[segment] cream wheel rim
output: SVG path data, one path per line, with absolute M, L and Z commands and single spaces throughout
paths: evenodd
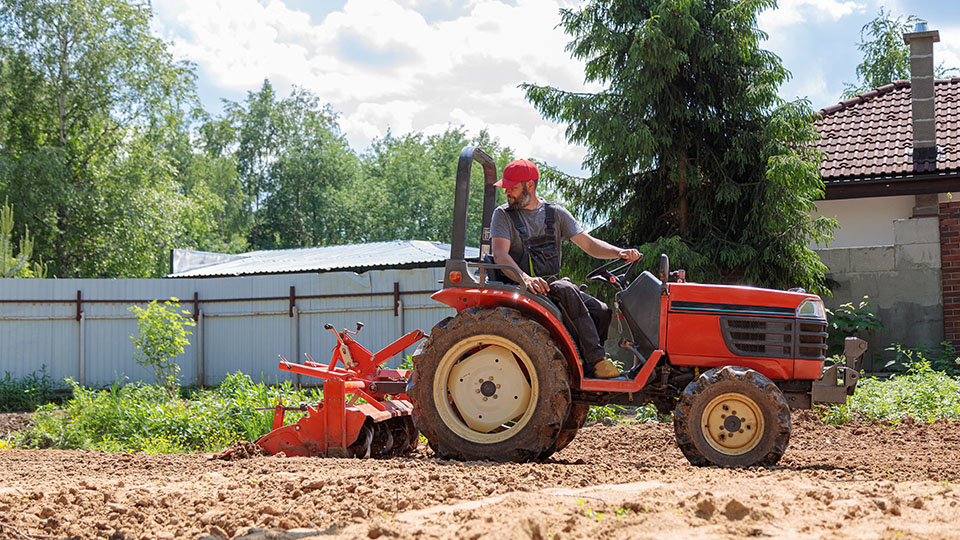
M 706 442 L 715 450 L 723 454 L 732 456 L 745 454 L 757 446 L 763 436 L 764 424 L 762 411 L 755 401 L 741 393 L 724 393 L 714 398 L 706 405 L 701 416 L 701 424 Z
M 466 338 L 447 351 L 440 361 L 433 382 L 434 400 L 442 420 L 457 435 L 469 441 L 490 444 L 507 440 L 521 430 L 529 421 L 536 407 L 539 389 L 536 371 L 527 353 L 512 341 L 496 335 L 483 334 Z

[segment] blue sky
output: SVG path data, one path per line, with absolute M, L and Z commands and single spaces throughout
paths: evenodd
M 537 157 L 574 174 L 583 174 L 580 165 L 585 149 L 566 143 L 562 126 L 542 119 L 516 87 L 523 82 L 547 84 L 570 90 L 597 90 L 583 85 L 582 64 L 569 58 L 564 48 L 569 39 L 558 27 L 560 7 L 576 7 L 577 0 L 259 0 L 153 0 L 156 33 L 173 44 L 174 55 L 197 64 L 199 93 L 207 111 L 220 112 L 222 99 L 239 101 L 269 78 L 280 95 L 288 95 L 293 84 L 308 88 L 340 113 L 340 125 L 354 149 L 362 152 L 374 137 L 418 131 L 432 134 L 462 124 L 471 134 L 485 128 L 522 157 Z M 838 102 L 846 82 L 855 82 L 855 68 L 862 58 L 857 46 L 861 27 L 876 16 L 881 7 L 896 15 L 915 14 L 941 33 L 941 41 L 935 48 L 936 62 L 960 68 L 960 2 L 952 0 L 780 0 L 777 9 L 761 13 L 758 25 L 770 35 L 765 47 L 778 55 L 794 78 L 780 89 L 784 99 L 807 98 L 816 110 Z

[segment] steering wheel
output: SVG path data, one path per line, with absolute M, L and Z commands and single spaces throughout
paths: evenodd
M 621 290 L 625 289 L 627 285 L 626 281 L 633 273 L 636 266 L 643 258 L 643 253 L 636 261 L 630 262 L 626 262 L 622 259 L 615 259 L 604 264 L 590 272 L 585 278 L 586 281 L 600 281 L 608 283 Z

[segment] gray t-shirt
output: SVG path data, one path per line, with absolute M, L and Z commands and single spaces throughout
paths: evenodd
M 491 223 L 491 237 L 510 239 L 511 253 L 522 252 L 520 235 L 507 212 L 508 205 L 504 204 L 494 210 Z M 555 216 L 554 230 L 558 246 L 563 242 L 584 231 L 580 225 L 566 209 L 556 204 L 552 204 L 556 211 Z M 527 230 L 528 238 L 535 238 L 545 234 L 545 226 L 546 213 L 545 206 L 542 202 L 536 209 L 530 210 L 523 209 L 516 211 Z

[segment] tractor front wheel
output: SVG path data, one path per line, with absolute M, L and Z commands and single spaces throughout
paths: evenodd
M 471 308 L 437 325 L 413 358 L 414 376 L 408 394 L 414 404 L 414 421 L 439 457 L 469 460 L 482 459 L 519 462 L 540 459 L 552 452 L 571 405 L 569 378 L 565 361 L 546 329 L 515 310 L 507 308 Z
M 697 466 L 716 465 L 727 467 L 743 467 L 755 465 L 772 465 L 778 462 L 787 448 L 791 427 L 790 409 L 781 391 L 771 380 L 756 371 L 740 367 L 725 366 L 706 371 L 688 385 L 680 397 L 674 415 L 674 425 L 677 444 L 690 463 Z

